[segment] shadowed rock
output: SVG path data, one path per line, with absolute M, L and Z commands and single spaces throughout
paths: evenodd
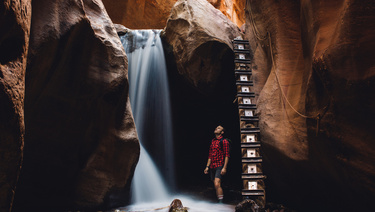
M 29 55 L 26 74 L 25 121 L 26 128 L 25 141 L 24 164 L 20 178 L 19 189 L 16 194 L 15 206 L 17 210 L 68 210 L 73 208 L 80 209 L 96 209 L 124 205 L 129 198 L 129 189 L 132 175 L 139 156 L 139 145 L 128 97 L 127 58 L 113 25 L 100 1 L 85 0 L 81 1 L 52 1 L 36 0 L 32 2 L 33 12 Z
M 16 189 L 16 185 L 21 167 L 23 154 L 24 136 L 25 129 L 24 118 L 25 73 L 29 43 L 30 26 L 31 18 L 31 3 L 28 1 L 21 1 L 5 0 L 0 3 L 0 97 L 0 211 L 10 211 L 12 207 L 14 195 Z
M 375 195 L 375 149 L 373 124 L 375 117 L 375 100 L 374 96 L 375 86 L 375 61 L 368 55 L 373 55 L 375 47 L 375 29 L 374 25 L 375 15 L 375 8 L 372 1 L 286 1 L 280 2 L 268 1 L 248 1 L 246 27 L 246 38 L 250 40 L 254 56 L 253 72 L 256 91 L 259 95 L 258 107 L 262 136 L 264 159 L 264 171 L 267 176 L 268 195 L 281 201 L 291 203 L 304 211 L 307 204 L 310 210 L 324 208 L 324 210 L 374 210 L 372 200 Z
M 248 199 L 246 199 L 237 204 L 235 208 L 235 212 L 256 212 L 260 211 L 260 207 L 258 206 L 254 200 Z

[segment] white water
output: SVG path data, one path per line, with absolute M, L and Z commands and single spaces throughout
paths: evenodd
M 139 162 L 137 166 L 133 180 L 132 189 L 132 201 L 137 204 L 141 203 L 150 202 L 158 202 L 163 201 L 171 199 L 170 198 L 166 189 L 166 187 L 157 169 L 149 155 L 141 144 L 141 153 Z
M 160 31 L 150 30 L 133 30 L 121 38 L 128 57 L 129 84 L 130 84 L 129 90 L 130 100 L 139 138 L 141 143 L 141 156 L 134 175 L 132 187 L 132 201 L 135 203 L 161 201 L 169 198 L 167 188 L 173 189 L 175 180 L 174 173 L 173 142 L 169 90 L 165 59 L 161 41 L 159 35 Z M 151 158 L 144 146 L 145 142 L 153 142 L 157 144 L 153 150 L 157 152 L 157 157 Z M 163 182 L 163 178 L 158 171 L 158 168 L 162 170 L 167 181 L 168 185 Z M 159 162 L 159 167 L 156 167 L 153 161 Z
M 188 211 L 191 212 L 231 212 L 235 211 L 235 206 L 231 205 L 220 204 L 210 203 L 208 202 L 195 199 L 184 196 L 176 196 L 175 198 L 180 199 L 184 207 L 187 207 Z M 156 212 L 154 211 L 161 212 L 165 212 L 169 209 L 164 207 L 171 205 L 170 204 L 174 198 L 173 197 L 170 201 L 167 201 L 155 203 L 151 203 L 137 204 L 117 209 L 119 210 L 117 211 L 124 212 Z
M 173 199 L 177 198 L 181 200 L 184 206 L 188 207 L 190 212 L 219 212 L 234 211 L 234 206 L 231 205 L 215 204 L 193 199 L 185 196 L 174 196 L 171 194 L 175 186 L 172 127 L 169 91 L 165 60 L 162 46 L 160 38 L 160 31 L 150 30 L 134 30 L 121 37 L 121 39 L 128 57 L 129 92 L 132 109 L 138 134 L 141 144 L 141 150 L 140 159 L 137 165 L 133 179 L 132 188 L 132 205 L 118 210 L 123 211 L 155 211 L 154 209 L 161 208 L 169 205 Z M 149 152 L 154 152 L 157 157 L 152 158 L 142 143 L 145 142 L 157 142 L 155 149 L 150 149 Z M 158 161 L 159 167 L 157 167 L 153 161 Z M 164 174 L 160 175 L 158 168 Z

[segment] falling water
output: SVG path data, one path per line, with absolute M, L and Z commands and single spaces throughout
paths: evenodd
M 175 179 L 174 175 L 172 129 L 169 90 L 164 54 L 160 37 L 160 30 L 133 30 L 121 37 L 121 39 L 128 57 L 128 71 L 130 88 L 129 89 L 130 100 L 137 130 L 141 144 L 141 156 L 134 175 L 132 189 L 134 203 L 145 202 L 160 201 L 168 198 L 168 192 L 166 188 L 173 189 Z M 157 153 L 153 159 L 145 148 L 146 144 L 152 147 L 153 152 Z M 164 186 L 163 177 L 167 180 L 168 186 Z M 159 166 L 157 169 L 153 161 L 154 160 Z M 158 172 L 158 168 L 160 169 L 163 175 Z

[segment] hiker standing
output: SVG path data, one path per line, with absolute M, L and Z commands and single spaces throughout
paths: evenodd
M 230 146 L 228 140 L 223 138 L 224 130 L 223 126 L 218 125 L 214 131 L 215 137 L 211 142 L 207 164 L 204 172 L 206 175 L 210 171 L 211 180 L 214 182 L 215 190 L 216 188 L 216 193 L 219 203 L 223 203 L 223 196 L 224 198 L 223 190 L 221 186 L 221 180 L 222 176 L 226 174 L 227 170 L 227 167 L 230 155 L 229 150 Z

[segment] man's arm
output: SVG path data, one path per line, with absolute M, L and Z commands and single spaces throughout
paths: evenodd
M 209 167 L 211 163 L 211 159 L 209 158 L 207 162 L 206 169 L 205 167 L 204 173 L 207 174 L 208 174 Z
M 223 143 L 223 149 L 225 158 L 223 167 L 221 171 L 221 175 L 225 175 L 227 171 L 227 167 L 229 160 L 230 155 L 229 150 L 229 142 L 226 140 L 224 140 Z
M 221 171 L 221 175 L 225 175 L 227 171 L 227 166 L 229 161 L 229 157 L 225 157 L 224 165 Z

